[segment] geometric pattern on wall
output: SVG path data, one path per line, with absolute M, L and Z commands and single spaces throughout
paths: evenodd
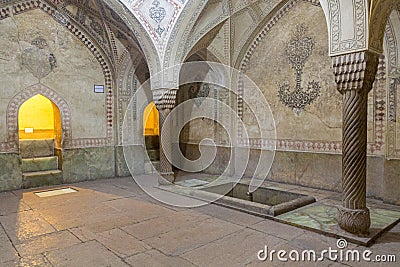
M 65 27 L 77 38 L 85 45 L 94 56 L 100 65 L 102 69 L 105 81 L 106 95 L 105 99 L 106 117 L 106 138 L 87 138 L 71 139 L 66 147 L 70 148 L 87 147 L 111 145 L 113 144 L 113 102 L 112 79 L 112 71 L 108 62 L 102 50 L 95 43 L 88 34 L 87 34 L 73 21 L 45 2 L 40 0 L 32 0 L 30 1 L 20 1 L 0 10 L 0 20 L 5 18 L 23 13 L 35 9 L 41 9 L 49 15 L 56 21 Z M 0 152 L 5 152 L 16 149 L 13 147 L 8 147 L 12 144 L 5 143 L 0 144 Z
M 117 102 L 118 105 L 117 110 L 117 120 L 118 132 L 117 130 L 118 146 L 123 144 L 122 136 L 124 123 L 126 123 L 127 129 L 134 129 L 135 125 L 133 122 L 136 118 L 136 99 L 135 95 L 138 84 L 137 85 L 138 81 L 135 75 L 135 69 L 131 57 L 126 57 L 122 65 L 118 74 L 118 79 Z M 130 111 L 133 113 L 126 113 L 128 106 Z
M 330 45 L 329 47 L 330 51 L 330 55 L 336 55 L 347 52 L 354 52 L 355 50 L 359 50 L 367 48 L 366 35 L 368 34 L 367 31 L 366 14 L 364 13 L 365 7 L 365 0 L 352 0 L 354 6 L 359 7 L 355 10 L 354 19 L 354 38 L 346 38 L 342 39 L 342 29 L 344 25 L 341 25 L 342 22 L 340 10 L 340 0 L 328 0 L 327 7 L 329 11 L 330 27 Z
M 399 56 L 397 52 L 397 43 L 394 29 L 390 18 L 385 30 L 385 38 L 387 50 L 387 57 L 388 55 L 387 64 L 388 67 L 387 72 L 387 80 L 388 94 L 387 99 L 388 105 L 387 128 L 387 149 L 386 154 L 388 158 L 400 158 L 400 147 L 397 146 L 396 140 L 399 138 L 400 132 L 397 132 L 398 119 L 398 115 L 399 111 L 397 110 L 398 96 L 398 90 L 397 90 L 400 86 L 400 69 L 398 68 L 399 64 Z
M 243 138 L 243 129 L 238 126 L 237 134 L 239 144 L 256 148 L 275 148 L 284 151 L 295 151 L 321 153 L 342 154 L 342 141 L 306 140 L 284 139 L 271 140 L 267 139 L 251 138 L 247 139 Z M 379 82 L 375 82 L 373 86 L 373 94 L 374 114 L 373 123 L 374 133 L 373 142 L 367 143 L 367 150 L 369 154 L 380 154 L 383 152 L 385 141 L 384 137 L 386 109 L 386 98 L 385 75 L 379 74 L 380 69 L 382 73 L 382 67 L 378 70 L 377 75 Z M 315 0 L 291 0 L 286 3 L 269 21 L 256 37 L 255 37 L 244 55 L 239 68 L 240 72 L 245 73 L 247 65 L 255 50 L 262 40 L 275 24 L 293 7 L 300 1 L 309 2 L 314 5 L 319 5 Z M 243 104 L 244 86 L 239 79 L 237 103 L 238 117 L 243 120 L 244 102 Z M 380 58 L 380 67 L 385 65 L 384 58 Z M 384 67 L 383 72 L 385 72 Z

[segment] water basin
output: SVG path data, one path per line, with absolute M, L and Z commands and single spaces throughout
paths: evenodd
M 315 202 L 315 198 L 311 196 L 290 192 L 264 187 L 260 187 L 252 193 L 248 193 L 249 186 L 247 184 L 237 183 L 236 185 L 233 183 L 227 183 L 205 188 L 193 192 L 193 195 L 205 199 L 217 199 L 214 203 L 230 207 L 236 209 L 262 215 L 275 216 L 285 213 L 304 206 Z

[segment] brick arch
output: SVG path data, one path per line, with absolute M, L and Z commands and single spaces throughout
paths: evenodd
M 15 151 L 18 151 L 18 113 L 21 105 L 26 101 L 32 97 L 36 95 L 40 94 L 44 96 L 54 103 L 58 108 L 60 112 L 62 125 L 63 141 L 63 147 L 68 147 L 71 143 L 72 136 L 71 129 L 71 114 L 70 109 L 66 101 L 54 91 L 47 87 L 39 83 L 28 87 L 14 96 L 8 104 L 6 117 L 7 119 L 7 141 L 9 148 Z

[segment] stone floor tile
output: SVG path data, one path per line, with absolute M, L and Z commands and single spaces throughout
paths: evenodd
M 69 231 L 80 240 L 83 242 L 85 242 L 96 239 L 96 234 L 91 231 L 84 226 L 80 226 L 82 227 L 77 227 L 68 229 L 68 231 Z
M 264 220 L 258 223 L 251 225 L 250 228 L 255 229 L 264 233 L 272 235 L 286 240 L 290 240 L 303 234 L 307 231 L 293 226 L 267 219 L 264 219 Z
M 78 203 L 71 205 L 61 205 L 57 208 L 43 209 L 39 209 L 40 214 L 59 231 L 84 225 L 110 220 L 110 217 L 116 217 L 121 216 L 120 212 L 102 203 L 93 203 L 92 205 L 84 204 L 79 205 Z
M 204 220 L 196 221 L 189 227 L 178 228 L 172 231 L 144 240 L 144 242 L 157 249 L 167 255 L 179 255 L 211 242 L 244 228 L 244 227 L 213 218 Z
M 74 184 L 72 185 L 75 187 L 87 189 L 94 191 L 94 193 L 105 194 L 109 195 L 115 199 L 133 196 L 137 195 L 139 193 L 144 193 L 139 187 L 134 185 L 133 178 L 130 178 L 132 181 L 129 186 L 119 185 L 121 183 L 121 179 L 116 178 L 116 179 L 99 180 Z
M 305 232 L 301 235 L 289 240 L 290 245 L 291 245 L 307 250 L 307 249 L 311 249 L 319 252 L 330 247 L 332 247 L 332 249 L 337 249 L 337 243 L 338 239 L 313 232 L 307 231 L 303 231 Z M 347 243 L 347 249 L 352 249 L 356 247 L 358 246 L 352 243 L 348 242 Z
M 43 255 L 39 254 L 39 255 L 30 256 L 7 262 L 1 264 L 2 267 L 53 267 L 50 263 Z
M 206 214 L 217 218 L 226 221 L 236 224 L 247 226 L 249 226 L 255 224 L 264 220 L 263 218 L 251 215 L 246 213 L 216 205 L 212 204 L 196 208 L 193 209 L 194 211 Z
M 284 240 L 275 237 L 267 234 L 263 234 L 257 231 L 249 229 L 243 229 L 200 247 L 192 250 L 180 256 L 199 266 L 243 266 L 257 259 L 257 252 L 261 249 L 263 249 L 265 245 L 272 247 L 280 243 L 284 242 Z
M 83 227 L 90 231 L 94 233 L 104 232 L 113 229 L 126 226 L 127 225 L 132 224 L 132 222 L 136 222 L 137 218 L 134 215 L 130 214 L 125 214 L 121 213 L 117 215 L 114 215 L 112 220 L 102 220 L 91 222 L 87 224 L 83 225 Z
M 102 233 L 97 234 L 96 240 L 119 256 L 124 258 L 129 256 L 143 252 L 151 248 L 136 238 L 128 234 L 120 229 L 116 228 Z
M 126 259 L 127 263 L 133 266 L 141 266 L 162 267 L 194 267 L 195 265 L 184 259 L 177 256 L 167 256 L 156 250 L 151 250 L 132 256 Z
M 30 240 L 21 244 L 16 245 L 17 250 L 22 257 L 27 257 L 33 255 L 40 254 L 44 252 L 59 249 L 68 247 L 82 242 L 71 233 L 67 231 L 63 231 L 45 235 Z
M 177 212 L 158 205 L 141 201 L 131 198 L 122 198 L 124 199 L 119 199 L 105 202 L 105 206 L 106 205 L 126 215 L 130 216 L 133 222 L 140 222 L 154 218 L 174 214 Z
M 121 259 L 111 252 L 105 247 L 96 241 L 90 241 L 88 242 L 79 244 L 63 249 L 53 251 L 45 253 L 46 258 L 48 259 L 53 266 L 66 266 L 83 267 L 94 266 L 99 267 L 103 266 L 107 267 L 111 266 L 114 267 L 125 266 L 129 266 L 121 260 Z
M 21 198 L 19 198 L 11 192 L 4 192 L 0 193 L 0 216 L 5 215 L 7 215 L 11 213 L 15 213 L 19 211 L 23 211 L 28 210 L 31 208 L 29 206 L 25 204 Z
M 268 257 L 263 261 L 257 258 L 256 260 L 247 265 L 248 266 L 296 266 L 300 267 L 305 266 L 313 266 L 317 267 L 322 266 L 345 266 L 339 263 L 336 263 L 326 258 L 319 260 L 320 255 L 316 253 L 315 260 L 312 257 L 311 260 L 303 260 L 301 255 L 304 249 L 293 245 L 288 242 L 286 243 L 281 243 L 274 246 L 268 247 Z M 299 252 L 299 260 L 292 260 L 289 255 L 293 250 Z M 284 260 L 280 260 L 276 253 L 281 250 L 285 251 L 286 255 L 283 255 Z M 272 255 L 272 258 L 270 254 L 273 250 L 275 251 Z
M 1 224 L 0 225 L 0 266 L 1 266 L 3 262 L 12 261 L 18 259 L 18 254 L 16 250 L 14 248 L 12 243 L 9 239 Z
M 211 218 L 208 216 L 200 214 L 190 211 L 183 211 L 181 212 L 177 212 L 171 215 L 165 216 L 161 218 L 155 218 L 139 223 L 132 224 L 121 228 L 124 229 L 123 230 L 136 237 L 141 240 L 146 239 L 166 233 L 178 229 L 191 228 L 194 224 L 199 222 Z
M 19 243 L 34 237 L 42 235 L 51 233 L 55 231 L 54 227 L 49 223 L 36 211 L 30 210 L 25 211 L 0 217 L 0 221 L 7 233 L 15 244 Z

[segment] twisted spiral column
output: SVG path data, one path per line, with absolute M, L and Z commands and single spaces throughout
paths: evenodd
M 171 151 L 171 139 L 170 132 L 166 131 L 163 135 L 160 135 L 160 173 L 164 180 L 159 180 L 160 185 L 161 184 L 168 184 L 174 182 L 175 179 L 173 170 L 172 169 L 172 165 L 169 161 L 165 154 L 165 150 Z M 165 121 L 171 110 L 172 109 L 161 109 L 160 111 L 159 109 L 160 127 L 160 133 L 165 125 Z M 166 149 L 166 146 L 169 146 L 169 149 Z
M 176 97 L 177 89 L 157 89 L 153 91 L 153 95 L 154 101 L 159 112 L 159 116 L 160 134 L 160 150 L 160 173 L 162 177 L 159 178 L 159 184 L 165 185 L 166 184 L 170 184 L 174 182 L 175 178 L 171 163 L 165 154 L 165 151 L 171 151 L 171 145 L 172 147 L 171 138 L 171 133 L 167 131 L 163 131 L 166 121 L 166 119 L 175 105 L 175 101 Z M 166 127 L 170 129 L 172 127 Z
M 367 234 L 370 226 L 370 214 L 366 204 L 366 186 L 367 132 L 367 101 L 368 93 L 371 89 L 377 69 L 378 59 L 378 55 L 367 51 L 363 51 L 334 57 L 332 61 L 338 90 L 343 96 L 343 130 L 342 137 L 343 141 L 342 170 L 342 205 L 338 207 L 338 222 L 340 227 L 345 230 L 352 233 L 362 235 Z

